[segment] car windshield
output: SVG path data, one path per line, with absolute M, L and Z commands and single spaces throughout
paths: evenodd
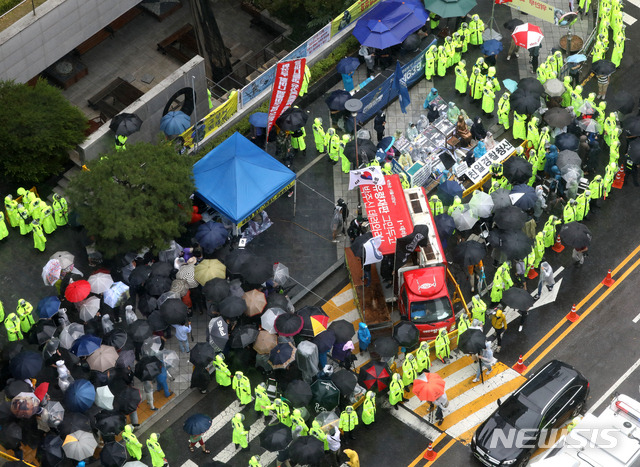
M 410 309 L 412 322 L 416 324 L 430 324 L 446 320 L 452 317 L 453 315 L 449 300 L 445 296 L 437 299 L 427 301 L 411 303 Z
M 536 428 L 539 426 L 542 416 L 538 411 L 534 409 L 532 405 L 523 403 L 526 399 L 521 400 L 520 397 L 510 397 L 500 406 L 498 414 L 510 425 L 520 429 L 529 428 Z

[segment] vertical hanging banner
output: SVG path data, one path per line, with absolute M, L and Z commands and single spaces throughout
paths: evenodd
M 268 115 L 267 134 L 279 116 L 287 109 L 288 109 L 298 96 L 303 79 L 306 61 L 306 57 L 294 60 L 277 63 L 276 72 L 270 103 Z

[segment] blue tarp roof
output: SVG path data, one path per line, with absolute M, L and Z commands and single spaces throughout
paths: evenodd
M 237 132 L 211 151 L 193 166 L 193 172 L 196 188 L 196 194 L 235 223 L 240 223 L 266 202 L 270 200 L 295 179 L 295 173 L 242 135 Z

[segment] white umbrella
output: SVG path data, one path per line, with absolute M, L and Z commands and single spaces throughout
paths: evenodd
M 101 294 L 108 290 L 114 282 L 110 274 L 103 273 L 97 273 L 90 276 L 88 280 L 91 286 L 91 292 L 97 294 Z
M 289 271 L 287 267 L 281 263 L 276 263 L 273 268 L 274 274 L 274 281 L 281 285 L 283 285 L 288 281 L 289 277 Z
M 102 344 L 97 350 L 87 357 L 87 362 L 92 370 L 103 372 L 114 367 L 118 358 L 118 354 L 115 348 L 111 346 Z
M 285 314 L 285 311 L 280 308 L 269 308 L 261 317 L 261 322 L 262 328 L 272 334 L 276 334 L 275 326 L 275 322 L 276 318 L 280 315 Z
M 59 262 L 62 269 L 67 269 L 73 267 L 74 259 L 74 255 L 67 251 L 58 251 L 51 256 L 50 259 L 57 259 Z
M 62 268 L 58 259 L 50 259 L 44 267 L 42 271 L 42 276 L 44 284 L 48 286 L 50 285 L 54 285 L 56 281 L 60 279 Z
M 65 327 L 60 334 L 59 339 L 61 346 L 66 349 L 70 349 L 74 341 L 85 334 L 84 331 L 84 326 L 78 323 L 71 323 L 70 325 Z
M 80 461 L 93 455 L 97 446 L 97 443 L 92 433 L 84 431 L 76 431 L 66 436 L 63 443 L 62 448 L 68 458 Z
M 494 202 L 492 197 L 488 194 L 479 190 L 475 190 L 473 194 L 471 199 L 469 205 L 472 211 L 477 217 L 482 218 L 486 218 L 490 216 L 492 212 L 494 206 Z
M 90 320 L 95 317 L 100 308 L 100 299 L 95 296 L 91 296 L 86 299 L 76 304 L 76 306 L 79 312 L 80 319 L 86 322 Z
M 469 206 L 465 205 L 463 210 L 455 210 L 452 216 L 458 230 L 464 231 L 471 229 L 475 225 L 478 220 L 478 218 Z
M 96 393 L 95 402 L 96 406 L 106 410 L 113 410 L 113 406 L 114 396 L 113 394 L 107 385 L 101 386 L 96 389 Z

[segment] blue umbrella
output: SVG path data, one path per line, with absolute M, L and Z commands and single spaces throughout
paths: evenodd
M 55 296 L 48 296 L 39 301 L 36 310 L 40 318 L 50 318 L 58 312 L 61 303 L 59 299 Z
M 85 379 L 78 379 L 71 384 L 65 393 L 64 403 L 67 409 L 74 412 L 85 412 L 93 405 L 95 398 L 95 389 L 92 383 Z
M 427 21 L 428 15 L 422 3 L 411 1 L 397 1 L 389 0 L 379 4 L 363 15 L 357 23 L 352 33 L 362 45 L 370 46 L 375 48 L 382 49 L 401 43 L 412 33 L 421 28 Z
M 526 184 L 520 184 L 514 186 L 510 192 L 510 196 L 512 199 L 513 205 L 518 207 L 525 211 L 534 208 L 537 198 L 534 188 Z
M 558 151 L 567 150 L 577 151 L 579 144 L 579 140 L 577 136 L 573 134 L 569 133 L 562 133 L 557 135 L 555 139 L 555 144 L 558 150 Z
M 187 434 L 194 435 L 198 435 L 203 433 L 207 431 L 210 427 L 212 423 L 212 419 L 207 415 L 198 413 L 191 416 L 186 420 L 183 425 L 183 429 Z
M 350 93 L 342 89 L 338 89 L 333 91 L 325 100 L 325 104 L 326 103 L 330 110 L 337 111 L 345 110 L 345 105 L 346 101 L 352 98 Z
M 378 141 L 377 148 L 382 149 L 385 153 L 392 147 L 395 142 L 395 137 L 391 136 L 389 136 L 382 138 L 379 142 Z
M 338 73 L 350 75 L 352 73 L 359 67 L 360 63 L 359 59 L 355 57 L 345 57 L 338 62 L 336 69 Z
M 508 91 L 512 93 L 515 92 L 518 87 L 518 86 L 517 82 L 511 79 L 505 79 L 504 81 L 503 79 L 503 84 Z
M 462 198 L 463 190 L 462 186 L 459 183 L 452 180 L 448 180 L 438 186 L 437 191 L 439 197 L 445 205 L 451 205 L 453 202 L 456 196 Z
M 34 378 L 36 377 L 42 368 L 43 364 L 43 356 L 38 352 L 27 350 L 21 352 L 10 360 L 10 367 L 12 376 L 19 380 Z
M 196 232 L 195 237 L 198 242 L 207 254 L 211 254 L 218 248 L 225 244 L 227 240 L 228 232 L 222 224 L 210 221 L 201 225 Z
M 160 129 L 168 136 L 177 135 L 182 133 L 188 129 L 191 125 L 191 121 L 188 115 L 181 111 L 171 111 L 162 117 L 160 125 Z
M 579 63 L 583 62 L 587 60 L 586 56 L 582 54 L 575 54 L 570 56 L 566 59 L 567 64 L 568 63 Z
M 486 41 L 482 44 L 481 49 L 482 53 L 487 56 L 496 55 L 503 50 L 503 43 L 495 39 L 491 39 Z
M 100 347 L 102 340 L 98 337 L 94 335 L 89 334 L 85 334 L 74 341 L 70 350 L 73 354 L 79 357 L 86 356 L 90 355 Z
M 257 128 L 265 128 L 267 127 L 268 119 L 268 114 L 264 112 L 257 112 L 249 116 L 249 123 L 253 126 Z

